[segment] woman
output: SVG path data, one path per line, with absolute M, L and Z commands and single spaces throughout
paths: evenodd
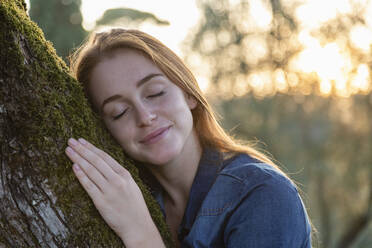
M 178 246 L 189 247 L 311 247 L 310 226 L 306 212 L 295 186 L 269 159 L 251 147 L 240 144 L 227 135 L 217 122 L 210 106 L 203 95 L 193 75 L 173 52 L 153 37 L 135 30 L 114 29 L 108 32 L 95 34 L 72 56 L 71 67 L 78 81 L 82 83 L 93 108 L 102 118 L 109 131 L 122 147 L 125 153 L 132 158 L 152 176 L 154 194 L 163 212 L 165 219 Z M 70 138 L 66 152 L 73 163 L 74 172 L 107 223 L 120 237 L 127 247 L 164 247 L 158 231 L 151 218 L 141 193 L 130 174 L 111 157 L 83 139 L 77 140 Z

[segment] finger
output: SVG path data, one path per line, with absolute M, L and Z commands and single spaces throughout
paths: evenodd
M 71 147 L 83 158 L 87 161 L 94 167 L 95 167 L 98 172 L 105 177 L 107 181 L 117 180 L 118 178 L 117 174 L 115 173 L 114 172 L 111 168 L 102 158 L 82 144 L 74 139 L 70 138 L 68 142 Z
M 73 166 L 73 170 L 77 178 L 82 186 L 94 202 L 101 194 L 101 192 L 100 190 L 95 183 L 92 182 L 85 174 L 83 170 L 82 171 L 80 167 L 78 164 L 74 163 Z
M 108 154 L 102 150 L 98 148 L 89 142 L 82 138 L 79 138 L 79 142 L 88 148 L 102 158 L 116 173 L 122 176 L 126 176 L 130 175 L 129 171 L 127 170 L 114 159 Z
M 103 192 L 103 188 L 107 186 L 107 181 L 99 171 L 92 165 L 82 157 L 70 147 L 66 147 L 66 153 L 68 157 L 73 161 L 71 162 L 78 164 L 87 177 Z

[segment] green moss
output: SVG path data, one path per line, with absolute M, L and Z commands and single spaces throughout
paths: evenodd
M 92 111 L 78 82 L 69 75 L 68 69 L 61 58 L 57 56 L 50 42 L 46 41 L 42 32 L 26 15 L 24 1 L 2 0 L 0 4 L 0 38 L 1 48 L 0 53 L 2 69 L 0 79 L 4 79 L 0 89 L 0 98 L 7 111 L 11 123 L 9 137 L 14 137 L 24 153 L 29 154 L 28 164 L 35 173 L 36 180 L 43 181 L 47 177 L 49 185 L 57 198 L 56 206 L 62 210 L 73 233 L 67 243 L 76 246 L 86 246 L 88 240 L 93 246 L 108 247 L 118 246 L 121 242 L 118 238 L 102 219 L 89 198 L 78 182 L 71 170 L 71 163 L 64 154 L 68 137 L 83 137 L 109 153 L 121 164 L 129 170 L 140 187 L 154 219 L 166 243 L 171 246 L 171 238 L 164 222 L 159 208 L 149 192 L 139 178 L 137 170 L 130 161 L 124 157 L 120 146 L 115 143 L 102 124 Z M 10 160 L 10 166 L 20 166 L 13 164 Z

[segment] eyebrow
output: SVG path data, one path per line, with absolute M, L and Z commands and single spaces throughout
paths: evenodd
M 136 83 L 136 88 L 138 88 L 142 85 L 147 82 L 154 77 L 159 76 L 163 76 L 162 74 L 158 73 L 150 73 L 150 74 L 146 76 L 140 80 Z M 116 100 L 120 98 L 122 98 L 122 96 L 118 94 L 115 94 L 105 99 L 102 104 L 100 109 L 102 113 L 103 111 L 103 107 L 108 103 Z

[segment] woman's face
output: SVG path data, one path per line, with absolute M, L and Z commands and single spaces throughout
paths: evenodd
M 196 135 L 193 135 L 193 119 L 191 111 L 198 104 L 193 97 L 188 97 L 180 88 L 170 81 L 152 61 L 135 50 L 125 49 L 118 49 L 112 57 L 106 58 L 94 68 L 91 75 L 90 90 L 94 105 L 98 108 L 108 129 L 129 156 L 138 161 L 151 164 L 166 164 L 176 159 L 181 153 L 194 148 Z

